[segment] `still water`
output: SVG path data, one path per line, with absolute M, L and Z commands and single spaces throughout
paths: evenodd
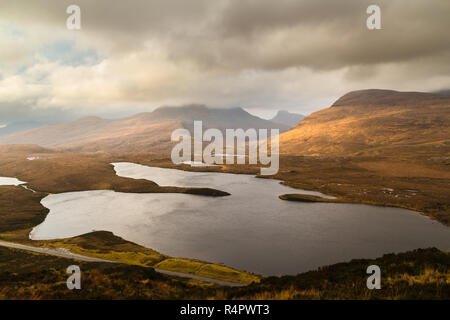
M 301 193 L 327 197 L 320 193 L 289 188 L 274 180 L 256 178 L 252 176 L 217 173 L 200 173 L 144 166 L 131 163 L 114 163 L 114 168 L 119 176 L 153 181 L 163 186 L 177 186 L 208 187 L 230 192 L 231 196 L 216 198 L 182 194 L 131 194 L 108 191 L 89 191 L 48 195 L 41 203 L 51 210 L 45 221 L 31 231 L 30 238 L 38 240 L 72 237 L 96 230 L 107 230 L 123 238 L 171 256 L 191 258 L 224 264 L 240 269 L 267 275 L 295 274 L 322 266 L 358 258 L 374 258 L 386 253 L 405 251 L 418 248 L 436 247 L 446 250 L 450 249 L 450 228 L 417 213 L 405 209 L 352 204 L 314 203 L 291 202 L 280 200 L 277 196 L 287 193 Z
M 4 177 L 0 177 L 0 186 L 20 186 L 18 185 L 26 184 L 26 182 L 21 181 L 16 178 Z

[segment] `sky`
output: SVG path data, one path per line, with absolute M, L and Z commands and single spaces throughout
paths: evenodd
M 450 1 L 444 0 L 222 0 L 129 0 L 125 1 L 91 0 L 2 0 L 0 4 L 0 124 L 27 119 L 65 119 L 87 115 L 119 117 L 152 110 L 160 106 L 198 103 L 221 108 L 242 107 L 252 113 L 269 118 L 279 110 L 308 114 L 330 106 L 338 98 L 349 91 L 372 88 L 412 91 L 432 91 L 450 88 Z M 381 30 L 370 30 L 366 27 L 367 7 L 376 3 L 381 9 Z M 67 30 L 67 6 L 77 4 L 81 10 L 81 30 Z

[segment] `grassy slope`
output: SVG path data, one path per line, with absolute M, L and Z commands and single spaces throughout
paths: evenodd
M 168 258 L 158 263 L 153 267 L 160 269 L 197 275 L 209 278 L 213 278 L 227 281 L 245 284 L 257 283 L 262 279 L 258 276 L 253 274 L 240 271 L 223 265 L 213 264 L 207 264 L 201 261 L 193 261 L 192 259 Z
M 0 247 L 0 299 L 174 299 L 201 298 L 210 292 L 209 286 L 195 281 L 168 277 L 157 273 L 151 268 L 119 264 L 99 263 L 88 263 L 76 261 L 18 250 Z M 66 272 L 67 267 L 73 264 L 78 265 L 81 270 L 81 290 L 67 290 L 66 281 L 69 276 Z
M 155 268 L 188 274 L 225 281 L 246 284 L 260 281 L 261 277 L 257 275 L 218 264 L 210 263 L 193 259 L 177 258 L 167 256 L 125 240 L 112 234 L 111 232 L 102 231 L 98 231 L 72 238 L 59 240 L 39 241 L 26 240 L 25 238 L 31 230 L 27 229 L 16 232 L 0 233 L 0 240 L 25 244 L 39 247 L 58 248 L 65 248 L 74 253 L 118 262 L 129 265 L 133 265 L 151 268 Z
M 66 248 L 75 253 L 119 262 L 132 265 L 137 265 L 190 274 L 210 278 L 239 283 L 246 284 L 260 281 L 260 277 L 252 274 L 221 265 L 191 259 L 175 258 L 167 256 L 125 240 L 112 234 L 111 232 L 99 231 L 68 239 L 51 241 L 33 241 L 34 245 L 57 248 L 62 247 Z
M 223 293 L 227 298 L 240 299 L 450 299 L 450 254 L 436 249 L 420 249 L 411 252 L 396 254 L 389 254 L 377 259 L 367 259 L 353 260 L 348 263 L 341 263 L 321 268 L 316 271 L 311 271 L 295 276 L 274 277 L 263 279 L 260 283 L 242 288 L 224 291 Z M 378 265 L 381 270 L 381 290 L 368 290 L 366 284 L 367 277 L 366 270 L 369 265 Z
M 444 152 L 448 155 L 450 151 L 450 97 L 424 93 L 398 92 L 386 90 L 363 90 L 348 93 L 335 102 L 332 107 L 318 111 L 307 117 L 294 128 L 280 136 L 280 149 L 282 153 L 313 156 L 343 156 L 376 154 L 381 150 L 390 148 L 398 155 L 398 149 L 402 150 L 415 148 L 419 151 L 436 149 L 440 154 Z
M 151 268 L 119 264 L 75 262 L 65 259 L 0 247 L 0 299 L 450 299 L 450 255 L 435 249 L 420 250 L 396 255 L 390 254 L 377 259 L 365 260 L 355 260 L 330 266 L 295 276 L 273 277 L 263 279 L 260 283 L 241 288 L 225 288 L 212 285 L 207 285 L 194 281 L 165 276 L 154 272 Z M 64 270 L 71 264 L 79 265 L 82 272 L 82 290 L 69 291 L 66 286 L 67 275 Z M 382 290 L 367 290 L 366 281 L 368 276 L 365 272 L 368 266 L 374 264 L 380 266 L 382 279 Z

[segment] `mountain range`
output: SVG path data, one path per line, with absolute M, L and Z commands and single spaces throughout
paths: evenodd
M 131 152 L 141 151 L 154 152 L 167 152 L 174 145 L 170 140 L 172 132 L 178 128 L 185 128 L 192 131 L 194 120 L 203 120 L 203 129 L 216 128 L 223 131 L 228 128 L 241 128 L 245 130 L 250 128 L 279 129 L 281 133 L 287 131 L 291 126 L 262 119 L 251 114 L 241 108 L 225 109 L 214 109 L 201 105 L 189 105 L 181 107 L 162 107 L 148 113 L 142 113 L 128 118 L 111 120 L 94 117 L 86 117 L 71 122 L 50 124 L 37 128 L 7 135 L 0 137 L 0 144 L 33 144 L 48 148 L 68 149 L 75 151 L 98 151 Z
M 216 128 L 223 131 L 228 128 L 280 129 L 280 153 L 316 156 L 340 156 L 394 154 L 400 152 L 417 153 L 425 153 L 437 151 L 441 154 L 450 154 L 450 96 L 442 94 L 414 92 L 401 92 L 389 90 L 370 89 L 351 92 L 341 97 L 330 107 L 314 113 L 303 119 L 301 115 L 280 111 L 272 120 L 265 120 L 250 114 L 242 108 L 224 109 L 214 109 L 201 105 L 190 105 L 182 107 L 162 107 L 151 112 L 139 114 L 128 118 L 111 120 L 94 117 L 86 117 L 71 122 L 50 124 L 0 137 L 0 144 L 24 144 L 75 151 L 144 152 L 165 153 L 170 152 L 173 144 L 170 140 L 171 134 L 177 127 L 192 130 L 194 120 L 203 120 L 203 128 Z

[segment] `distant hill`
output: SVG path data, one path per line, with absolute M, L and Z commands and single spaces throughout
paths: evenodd
M 409 92 L 400 92 L 388 90 L 363 90 L 348 93 L 336 101 L 331 107 L 312 114 L 291 130 L 281 135 L 280 140 L 280 149 L 282 153 L 286 153 L 321 156 L 342 156 L 360 154 L 382 154 L 387 150 L 394 154 L 406 148 L 415 152 L 426 152 L 437 149 L 442 154 L 450 153 L 450 97 L 431 93 Z
M 48 148 L 70 149 L 78 151 L 96 151 L 129 152 L 141 151 L 154 152 L 166 152 L 170 150 L 173 144 L 170 140 L 172 132 L 178 128 L 184 128 L 192 130 L 194 120 L 202 120 L 204 129 L 209 128 L 216 128 L 221 130 L 237 128 L 247 129 L 252 128 L 258 129 L 263 128 L 278 128 L 281 132 L 288 131 L 287 126 L 259 118 L 250 114 L 241 108 L 227 109 L 211 109 L 201 105 L 191 105 L 182 107 L 161 107 L 152 112 L 139 114 L 125 119 L 109 120 L 96 117 L 85 117 L 72 122 L 51 124 L 37 128 L 0 137 L 0 144 L 33 144 Z
M 270 119 L 271 122 L 283 124 L 292 128 L 305 118 L 306 117 L 300 114 L 292 113 L 291 113 L 287 111 L 278 111 L 278 112 L 274 118 Z
M 441 90 L 434 92 L 434 93 L 442 95 L 450 96 L 450 89 L 445 89 L 447 90 Z
M 252 128 L 258 129 L 262 128 L 271 129 L 278 128 L 282 133 L 288 130 L 290 126 L 280 123 L 275 123 L 269 120 L 265 120 L 251 114 L 241 108 L 222 109 L 210 108 L 203 105 L 187 105 L 189 106 L 175 107 L 161 107 L 150 113 L 146 113 L 135 116 L 144 120 L 161 122 L 168 121 L 176 121 L 182 123 L 184 128 L 192 129 L 194 120 L 203 120 L 203 126 L 207 128 L 216 128 L 220 130 L 239 128 L 247 129 Z

